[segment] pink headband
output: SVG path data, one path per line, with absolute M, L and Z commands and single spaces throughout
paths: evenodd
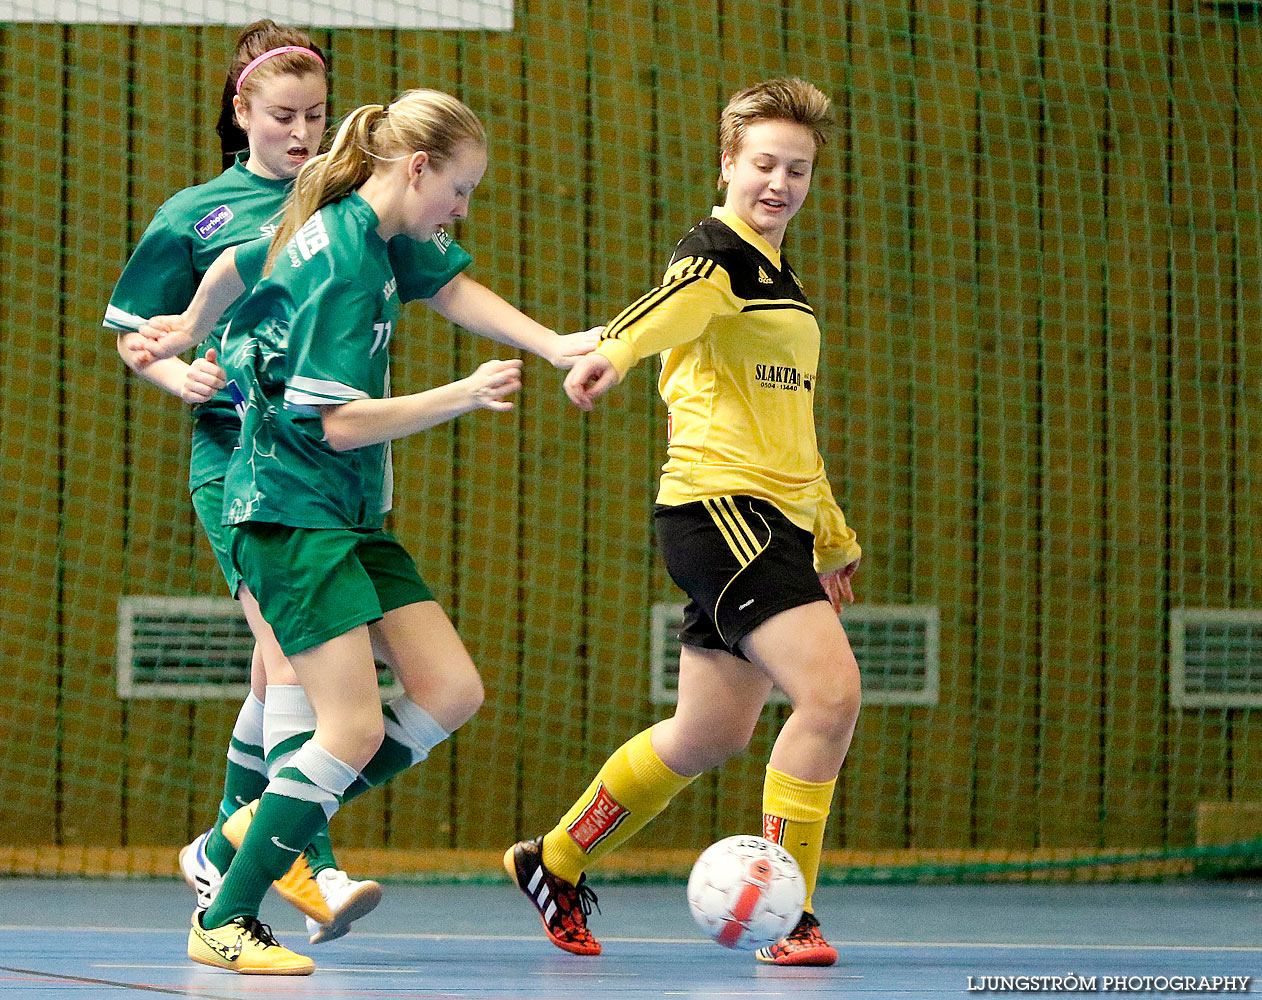
M 283 54 L 296 52 L 305 53 L 313 57 L 324 67 L 325 63 L 318 53 L 305 47 L 292 45 L 279 47 L 266 51 L 248 63 L 239 76 L 236 85 L 236 93 L 240 93 L 241 87 L 247 75 L 267 59 Z

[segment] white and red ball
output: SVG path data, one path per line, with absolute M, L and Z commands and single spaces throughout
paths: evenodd
M 725 947 L 747 951 L 770 945 L 791 932 L 801 916 L 805 899 L 805 883 L 798 864 L 790 854 L 772 841 L 756 836 L 732 836 L 714 843 L 701 854 L 693 868 L 688 882 L 687 899 L 693 917 L 703 932 Z

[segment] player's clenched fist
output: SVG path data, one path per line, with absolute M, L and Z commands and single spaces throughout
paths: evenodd
M 595 399 L 602 395 L 619 382 L 619 377 L 616 369 L 611 361 L 603 355 L 594 353 L 583 356 L 577 360 L 564 381 L 564 389 L 571 401 L 581 410 L 590 411 L 593 407 Z

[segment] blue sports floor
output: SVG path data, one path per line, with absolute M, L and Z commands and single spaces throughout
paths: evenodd
M 682 885 L 596 885 L 604 914 L 593 914 L 591 926 L 606 948 L 598 959 L 568 956 L 547 943 L 529 904 L 510 885 L 388 885 L 382 905 L 341 941 L 306 948 L 299 915 L 270 895 L 262 915 L 284 943 L 313 956 L 318 970 L 309 978 L 242 977 L 190 963 L 184 951 L 193 895 L 181 881 L 0 880 L 0 996 L 38 1000 L 159 997 L 232 998 L 365 998 L 491 1000 L 617 998 L 895 997 L 904 998 L 978 995 L 988 976 L 1095 976 L 1102 995 L 1105 976 L 1262 976 L 1262 883 L 1249 881 L 1126 885 L 821 887 L 815 907 L 842 960 L 832 969 L 778 969 L 700 939 L 687 912 Z M 1166 995 L 1140 989 L 1128 988 L 1128 995 Z M 1251 982 L 1249 992 L 1262 995 L 1262 983 Z

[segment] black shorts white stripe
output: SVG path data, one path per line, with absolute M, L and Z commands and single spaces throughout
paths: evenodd
M 685 645 L 724 650 L 745 659 L 739 643 L 768 618 L 793 607 L 827 599 L 813 565 L 813 535 L 790 522 L 770 501 L 738 494 L 673 506 L 656 505 L 654 512 L 655 534 L 671 578 L 689 597 L 680 639 Z

